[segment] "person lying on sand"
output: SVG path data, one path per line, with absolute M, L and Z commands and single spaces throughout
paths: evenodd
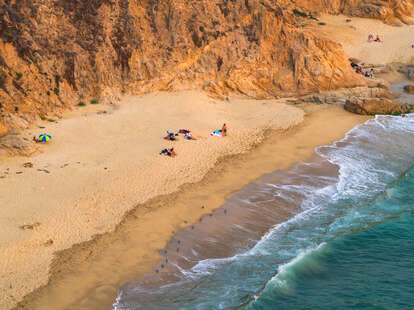
M 357 68 L 358 67 L 358 63 L 357 65 L 356 63 L 352 61 L 351 64 L 352 69 L 353 68 Z
M 178 133 L 180 134 L 184 134 L 185 135 L 191 132 L 189 131 L 191 130 L 184 129 L 180 129 Z
M 382 41 L 379 36 L 380 35 L 377 35 L 375 40 L 373 41 L 377 42 L 382 43 Z
M 169 148 L 171 149 L 163 149 L 160 153 L 160 155 L 165 155 L 171 157 L 175 157 L 177 155 L 175 151 L 174 152 L 174 148 Z
M 33 141 L 37 143 L 41 143 L 41 142 L 38 138 L 34 136 L 33 139 Z
M 175 136 L 179 134 L 174 134 L 173 132 L 169 131 L 167 131 L 167 136 L 164 137 L 164 139 L 172 141 L 175 141 L 176 140 Z
M 198 140 L 193 136 L 192 136 L 191 132 L 187 132 L 189 133 L 185 134 L 185 139 L 188 140 Z

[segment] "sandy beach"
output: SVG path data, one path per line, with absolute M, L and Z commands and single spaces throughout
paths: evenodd
M 318 22 L 315 22 L 311 27 L 326 38 L 339 43 L 342 45 L 347 55 L 357 59 L 362 63 L 376 65 L 385 65 L 391 63 L 410 63 L 414 62 L 414 48 L 411 47 L 414 42 L 413 34 L 414 32 L 414 25 L 407 25 L 398 27 L 385 24 L 378 20 L 369 19 L 365 18 L 349 17 L 342 15 L 333 16 L 331 15 L 322 15 Z M 382 41 L 381 43 L 373 42 L 368 41 L 368 34 L 374 35 L 374 39 L 378 35 Z M 317 23 L 325 23 L 325 25 L 320 25 Z
M 54 253 L 79 242 L 89 240 L 93 235 L 113 230 L 127 212 L 137 205 L 157 196 L 175 192 L 182 184 L 198 182 L 214 166 L 220 157 L 244 152 L 263 139 L 265 130 L 285 130 L 301 122 L 304 114 L 302 110 L 277 101 L 263 101 L 233 100 L 229 102 L 215 101 L 195 92 L 181 93 L 157 93 L 142 97 L 128 98 L 117 107 L 105 106 L 76 111 L 71 116 L 53 124 L 39 124 L 46 128 L 29 130 L 28 137 L 46 131 L 54 137 L 49 144 L 41 145 L 42 153 L 30 158 L 4 158 L 0 166 L 1 176 L 0 199 L 1 211 L 0 240 L 1 308 L 6 309 L 35 288 L 47 283 L 50 264 Z M 188 142 L 182 137 L 175 143 L 163 140 L 167 130 L 177 131 L 181 128 L 190 129 L 198 140 Z M 227 138 L 212 137 L 208 134 L 213 130 L 219 129 L 224 122 L 228 125 L 230 134 Z M 162 149 L 174 145 L 178 155 L 175 159 L 158 155 Z M 21 225 L 34 225 L 33 229 L 23 230 Z M 23 164 L 30 161 L 34 168 L 24 168 Z
M 167 195 L 138 207 L 127 219 L 127 224 L 123 224 L 117 231 L 89 244 L 66 251 L 52 264 L 52 284 L 37 292 L 27 299 L 28 303 L 27 309 L 89 309 L 104 305 L 108 306 L 116 295 L 117 287 L 129 279 L 149 272 L 159 258 L 159 250 L 163 248 L 175 232 L 197 221 L 203 215 L 219 207 L 228 195 L 264 174 L 279 169 L 285 169 L 297 162 L 305 160 L 313 156 L 315 146 L 330 143 L 343 137 L 344 133 L 368 118 L 348 113 L 339 106 L 309 106 L 305 108 L 307 116 L 301 124 L 304 111 L 300 108 L 286 106 L 282 103 L 269 102 L 265 105 L 273 106 L 277 122 L 266 126 L 266 129 L 282 130 L 253 151 L 239 158 L 229 158 L 223 161 L 199 183 L 182 188 L 175 196 Z M 118 203 L 106 222 L 107 230 L 111 230 L 122 218 L 120 207 L 125 206 L 124 213 L 139 203 L 139 197 L 143 192 L 139 192 L 136 187 L 130 187 L 132 180 L 128 179 L 130 183 L 124 183 L 125 191 L 131 190 L 130 197 L 137 200 L 136 204 Z M 52 259 L 53 247 L 38 246 L 37 256 L 43 251 L 44 264 L 49 266 Z M 246 146 L 246 150 L 262 139 L 264 126 L 260 134 Z M 34 284 L 39 284 L 38 280 L 42 275 L 47 283 L 48 274 L 40 272 L 33 279 Z M 108 189 L 104 189 L 96 201 L 104 207 L 103 198 Z M 243 151 L 230 149 L 226 155 L 233 155 Z M 65 232 L 57 232 L 56 245 Z M 66 238 L 73 238 L 73 230 L 68 230 Z M 40 235 L 42 224 L 32 233 Z M 206 138 L 214 144 L 219 142 L 213 138 Z M 284 120 L 277 118 L 285 112 Z M 87 226 L 93 219 L 86 218 Z M 298 125 L 286 131 L 293 123 Z M 124 198 L 118 196 L 120 202 L 125 202 Z M 216 162 L 219 156 L 227 153 L 217 153 Z M 246 142 L 248 136 L 239 138 Z M 259 129 L 254 127 L 250 135 Z M 182 146 L 187 146 L 187 141 L 183 141 Z M 161 158 L 160 162 L 171 158 Z M 35 246 L 31 246 L 29 256 Z M 199 179 L 191 182 L 201 181 L 202 174 Z M 95 208 L 89 212 L 98 212 Z M 94 221 L 98 221 L 98 217 L 94 216 Z M 16 271 L 16 276 L 23 273 Z M 177 153 L 180 149 L 177 142 Z M 110 209 L 110 201 L 106 207 Z M 70 239 L 74 244 L 78 241 Z M 236 138 L 228 136 L 229 140 Z M 178 163 L 168 163 L 173 166 Z M 110 195 L 116 195 L 111 190 Z M 91 236 L 97 232 L 91 231 Z M 187 163 L 192 159 L 186 158 Z M 107 182 L 113 181 L 108 177 Z M 235 141 L 235 145 L 242 143 Z M 119 214 L 118 218 L 112 214 Z
M 54 137 L 50 143 L 39 145 L 40 151 L 32 157 L 0 157 L 0 309 L 12 309 L 28 294 L 45 285 L 19 305 L 19 309 L 96 309 L 108 305 L 115 296 L 117 288 L 126 281 L 149 272 L 160 257 L 158 251 L 164 247 L 175 232 L 196 222 L 203 215 L 219 207 L 230 194 L 266 173 L 287 168 L 295 163 L 307 160 L 314 154 L 314 148 L 341 139 L 346 132 L 369 118 L 348 113 L 340 106 L 314 105 L 298 106 L 288 105 L 286 99 L 272 100 L 246 100 L 231 98 L 227 101 L 214 100 L 196 91 L 171 93 L 160 92 L 125 98 L 118 104 L 93 105 L 66 112 L 58 122 L 42 121 L 25 133 L 28 139 L 45 131 Z M 332 40 L 341 43 L 349 56 L 371 64 L 382 65 L 393 62 L 413 62 L 414 51 L 411 47 L 414 26 L 392 27 L 373 20 L 354 18 L 347 24 L 345 16 L 322 16 L 326 26 L 313 25 Z M 175 143 L 163 140 L 167 130 L 177 131 L 189 128 L 197 140 L 187 142 L 181 135 Z M 210 136 L 210 132 L 221 127 L 226 122 L 230 136 L 223 138 Z M 174 146 L 178 155 L 175 159 L 159 155 L 160 149 Z M 368 43 L 366 39 L 370 32 L 381 35 L 385 43 Z M 33 164 L 31 168 L 23 167 L 26 162 Z M 75 243 L 90 242 L 71 248 Z M 92 240 L 99 233 L 105 236 Z

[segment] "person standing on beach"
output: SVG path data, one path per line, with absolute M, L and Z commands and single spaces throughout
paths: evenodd
M 223 137 L 227 136 L 227 127 L 225 123 L 224 123 L 222 127 L 222 135 Z

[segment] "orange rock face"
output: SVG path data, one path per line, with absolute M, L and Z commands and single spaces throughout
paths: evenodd
M 305 24 L 318 12 L 341 13 L 379 18 L 392 22 L 408 22 L 414 0 L 386 1 L 299 0 L 294 3 L 289 0 L 164 0 L 1 0 L 0 5 L 0 128 L 9 126 L 8 115 L 14 114 L 27 121 L 54 111 L 94 98 L 112 101 L 111 96 L 127 93 L 135 94 L 156 90 L 176 90 L 192 88 L 202 89 L 216 96 L 222 97 L 231 93 L 257 98 L 269 98 L 295 93 L 307 93 L 312 91 L 364 85 L 364 79 L 354 74 L 340 45 L 326 40 L 307 30 Z

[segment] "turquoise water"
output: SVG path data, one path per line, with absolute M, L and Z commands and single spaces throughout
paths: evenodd
M 122 288 L 113 308 L 118 310 L 147 309 L 385 309 L 414 309 L 414 115 L 406 117 L 380 116 L 351 130 L 344 139 L 329 146 L 317 148 L 319 159 L 309 163 L 300 164 L 285 172 L 268 175 L 230 197 L 225 207 L 230 210 L 235 205 L 248 213 L 240 213 L 240 219 L 232 218 L 237 222 L 220 229 L 220 236 L 240 234 L 247 240 L 244 247 L 238 242 L 232 255 L 221 257 L 211 252 L 211 258 L 197 258 L 197 243 L 191 249 L 194 255 L 181 258 L 191 265 L 175 263 L 175 269 L 162 277 L 151 275 L 143 281 L 135 281 L 127 284 Z M 228 238 L 210 237 L 204 239 L 214 241 L 212 247 L 233 247 Z M 272 216 L 286 209 L 290 215 L 282 220 Z M 268 227 L 263 235 L 257 237 L 257 231 L 263 227 L 264 222 Z
M 260 296 L 247 308 L 256 310 L 261 309 L 369 309 L 373 310 L 388 309 L 413 309 L 414 305 L 414 215 L 412 205 L 381 220 L 381 224 L 376 224 L 365 230 L 360 230 L 326 242 L 314 250 L 307 253 L 281 269 L 279 274 L 267 284 Z M 383 197 L 371 206 L 382 210 L 408 204 L 413 203 L 412 192 L 414 188 L 414 174 L 412 170 L 397 186 L 392 188 L 392 197 Z

